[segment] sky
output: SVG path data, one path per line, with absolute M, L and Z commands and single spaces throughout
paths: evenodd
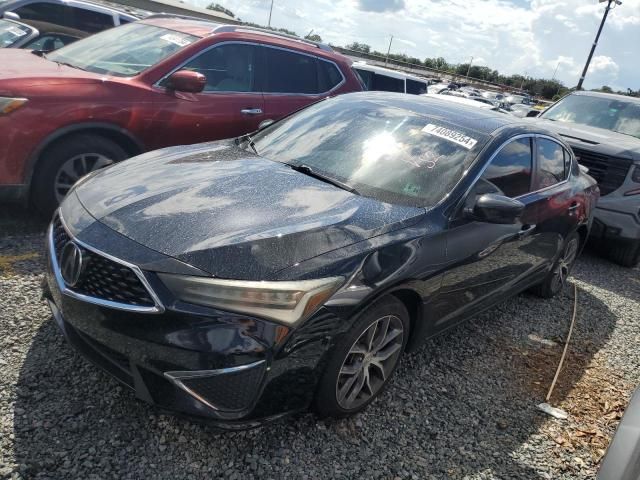
M 392 51 L 420 58 L 441 56 L 451 63 L 466 63 L 473 56 L 473 64 L 488 66 L 506 74 L 521 74 L 533 77 L 552 78 L 557 67 L 556 78 L 568 86 L 576 86 L 606 6 L 595 0 L 309 0 L 274 0 L 271 26 L 290 29 L 303 36 L 314 30 L 326 42 L 344 46 L 355 41 L 368 44 L 375 50 L 386 51 L 393 34 Z M 623 4 L 611 10 L 584 85 L 586 89 L 607 85 L 617 90 L 640 89 L 640 0 L 623 0 Z M 214 0 L 232 11 L 243 20 L 267 25 L 271 0 Z M 186 0 L 201 6 L 207 6 L 211 0 Z

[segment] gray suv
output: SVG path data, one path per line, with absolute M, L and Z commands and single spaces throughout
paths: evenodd
M 572 147 L 579 163 L 589 169 L 589 173 L 598 183 L 601 193 L 601 197 L 597 206 L 591 236 L 592 243 L 599 244 L 609 258 L 623 266 L 630 267 L 638 265 L 640 258 L 640 98 L 592 92 L 580 91 L 566 96 L 541 114 L 538 121 L 544 121 L 546 127 L 562 136 Z

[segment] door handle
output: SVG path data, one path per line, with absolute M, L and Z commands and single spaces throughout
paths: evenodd
M 250 108 L 248 109 L 243 109 L 241 110 L 241 114 L 246 115 L 259 115 L 263 113 L 262 109 L 258 108 Z
M 579 204 L 574 202 L 571 205 L 568 209 L 569 212 L 572 212 L 578 209 L 579 208 Z
M 518 238 L 523 238 L 531 234 L 535 231 L 536 225 L 530 225 L 526 224 L 528 225 L 524 225 L 518 233 Z

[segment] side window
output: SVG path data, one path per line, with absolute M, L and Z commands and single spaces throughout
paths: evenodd
M 427 93 L 427 85 L 426 83 L 410 79 L 406 79 L 406 93 L 419 95 L 422 94 Z
M 386 91 L 404 93 L 405 91 L 405 80 L 378 74 L 375 74 L 371 90 L 380 91 Z
M 339 84 L 342 80 L 342 76 L 340 72 L 334 64 L 320 59 L 318 59 L 317 62 L 318 84 L 318 89 L 320 93 L 327 92 Z
M 565 156 L 564 148 L 559 144 L 550 140 L 540 138 L 536 140 L 537 146 L 538 172 L 536 189 L 540 189 L 549 187 L 563 181 L 566 177 Z
M 373 80 L 374 74 L 370 71 L 354 68 L 354 71 L 359 77 L 362 81 L 364 89 L 367 90 L 373 90 Z
M 311 94 L 318 93 L 318 77 L 316 69 L 316 61 L 315 57 L 300 54 L 289 51 L 273 48 L 265 48 L 267 72 L 267 78 L 265 92 L 274 93 Z
M 15 9 L 14 12 L 19 15 L 21 19 L 40 21 L 59 25 L 68 26 L 70 9 L 64 5 L 42 2 L 35 3 L 31 3 Z
M 182 68 L 202 73 L 207 79 L 204 91 L 209 92 L 223 91 L 228 92 L 250 92 L 255 91 L 255 69 L 256 49 L 252 45 L 240 44 L 228 44 L 215 47 L 203 53 Z
M 46 51 L 46 52 L 58 49 L 76 40 L 75 38 L 69 36 L 57 34 L 43 34 L 26 45 L 24 48 L 28 49 Z
M 122 25 L 127 24 L 133 22 L 131 21 L 135 21 L 134 20 L 121 16 L 119 17 L 120 25 Z
M 96 33 L 115 26 L 113 16 L 107 14 L 81 8 L 71 7 L 72 17 L 69 27 L 84 31 L 91 33 Z
M 511 142 L 502 148 L 499 153 L 495 156 L 484 172 L 481 178 L 489 187 L 495 187 L 494 192 L 503 194 L 509 197 L 516 197 L 531 192 L 532 170 L 532 151 L 530 138 L 523 138 Z M 491 188 L 486 190 L 478 193 L 489 193 Z

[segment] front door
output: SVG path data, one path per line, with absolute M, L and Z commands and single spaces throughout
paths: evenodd
M 495 193 L 518 199 L 526 206 L 519 222 L 507 225 L 487 223 L 469 218 L 461 210 L 452 220 L 447 242 L 447 263 L 451 266 L 444 276 L 441 292 L 435 304 L 436 332 L 467 317 L 512 294 L 522 280 L 529 277 L 533 271 L 544 267 L 544 235 L 538 227 L 539 198 L 533 194 L 533 138 L 525 136 L 516 138 L 501 148 L 491 161 L 465 199 L 465 207 L 472 208 L 477 197 L 486 193 Z
M 235 137 L 256 130 L 259 124 L 264 118 L 264 100 L 260 83 L 261 79 L 259 71 L 261 67 L 260 50 L 251 44 L 233 42 L 217 45 L 205 51 L 184 65 L 182 69 L 197 71 L 206 77 L 207 81 L 203 92 L 196 94 L 170 91 L 161 86 L 156 89 L 157 94 L 154 102 L 158 108 L 153 122 L 157 144 L 151 148 L 180 144 L 189 144 Z

